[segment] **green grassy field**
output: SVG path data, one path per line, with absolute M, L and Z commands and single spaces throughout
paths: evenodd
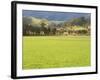
M 23 69 L 24 69 L 45 68 L 52 68 L 67 67 L 71 67 L 90 66 L 90 55 L 91 57 L 90 52 L 90 37 L 88 36 L 39 36 L 33 37 L 35 36 L 25 37 L 24 35 L 23 40 Z

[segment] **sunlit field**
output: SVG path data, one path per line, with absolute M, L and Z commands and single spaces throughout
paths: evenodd
M 28 37 L 24 36 L 23 39 L 23 62 L 22 60 L 23 66 L 22 64 L 23 69 L 32 69 L 49 68 L 55 68 L 72 67 L 79 67 L 90 66 L 90 37 L 88 36 L 30 36 Z

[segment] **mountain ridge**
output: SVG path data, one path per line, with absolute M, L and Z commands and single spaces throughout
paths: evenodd
M 43 18 L 51 21 L 66 21 L 74 18 L 85 17 L 90 17 L 90 13 L 82 13 L 68 12 L 59 12 L 45 11 L 39 11 L 27 10 L 23 10 L 23 16 L 32 17 L 43 19 Z

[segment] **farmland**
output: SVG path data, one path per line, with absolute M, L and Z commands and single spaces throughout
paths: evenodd
M 90 36 L 23 36 L 23 61 L 22 59 L 23 66 L 22 64 L 23 69 L 31 69 L 48 68 L 52 68 L 69 67 L 77 67 L 90 66 L 90 40 Z

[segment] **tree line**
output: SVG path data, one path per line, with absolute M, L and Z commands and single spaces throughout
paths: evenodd
M 26 36 L 47 36 L 51 35 L 49 36 L 54 35 L 90 35 L 90 18 L 81 17 L 79 18 L 75 18 L 68 21 L 63 21 L 59 22 L 53 21 L 53 22 L 46 19 L 42 19 L 31 17 L 23 17 L 23 35 Z

